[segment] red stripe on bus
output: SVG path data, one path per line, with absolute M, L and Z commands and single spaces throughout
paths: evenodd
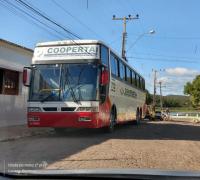
M 98 128 L 103 123 L 98 123 L 99 119 L 99 113 L 97 112 L 32 112 L 28 113 L 28 126 L 31 127 L 75 127 L 80 128 L 78 127 L 93 128 Z M 80 121 L 80 118 L 84 118 L 91 119 L 91 121 Z
M 102 126 L 109 126 L 110 120 L 110 114 L 111 106 L 111 102 L 109 97 L 107 97 L 104 103 L 100 104 L 99 107 L 99 117 L 100 121 L 102 124 Z

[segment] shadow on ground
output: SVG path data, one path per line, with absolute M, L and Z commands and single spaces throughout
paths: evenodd
M 100 144 L 108 140 L 112 139 L 116 139 L 143 140 L 177 140 L 196 141 L 200 141 L 200 126 L 189 124 L 178 123 L 170 122 L 144 122 L 139 126 L 137 126 L 130 124 L 121 125 L 116 127 L 115 131 L 111 134 L 106 133 L 100 129 L 73 129 L 67 130 L 64 134 L 60 135 L 53 132 L 52 133 L 38 136 L 22 138 L 15 141 L 1 142 L 0 154 L 1 164 L 1 170 L 5 163 L 7 168 L 10 163 L 39 163 L 46 160 L 47 164 L 57 162 L 72 155 L 80 152 L 89 147 Z
M 105 133 L 104 130 L 100 129 L 73 129 L 67 130 L 61 134 L 58 134 L 54 133 L 49 137 L 60 137 L 87 138 L 101 138 L 106 140 L 107 139 L 118 139 L 149 140 L 184 140 L 199 141 L 200 139 L 200 125 L 194 125 L 191 123 L 184 123 L 184 124 L 176 122 L 142 122 L 141 126 L 136 126 L 131 124 L 127 124 L 119 125 L 116 127 L 114 132 L 110 134 L 109 133 Z

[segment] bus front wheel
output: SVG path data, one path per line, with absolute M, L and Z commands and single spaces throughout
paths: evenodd
M 63 135 L 65 133 L 66 129 L 64 128 L 54 128 L 54 132 L 59 135 Z
M 110 114 L 110 118 L 109 125 L 106 129 L 106 132 L 111 133 L 114 131 L 115 123 L 116 125 L 115 114 L 113 110 L 112 110 Z

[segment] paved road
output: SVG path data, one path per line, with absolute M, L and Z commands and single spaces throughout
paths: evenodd
M 16 140 L 11 140 L 4 142 L 0 142 L 0 150 L 1 170 L 6 169 L 13 169 L 26 168 L 31 169 L 44 168 L 53 169 L 57 168 L 62 169 L 85 168 L 154 168 L 180 170 L 200 170 L 200 125 L 196 124 L 180 122 L 144 122 L 138 127 L 131 124 L 117 127 L 115 132 L 112 134 L 103 133 L 102 130 L 87 130 L 83 129 L 71 130 L 67 130 L 64 135 L 56 135 L 53 131 L 42 135 L 21 138 Z

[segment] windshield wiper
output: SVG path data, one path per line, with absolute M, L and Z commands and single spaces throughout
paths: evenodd
M 66 81 L 71 93 L 71 95 L 73 99 L 73 101 L 77 103 L 78 104 L 82 104 L 80 102 L 76 97 L 73 89 L 70 84 L 70 80 L 69 82 L 68 76 L 70 76 L 69 71 L 68 73 L 68 68 L 66 68 L 66 76 L 65 74 Z
M 45 101 L 51 97 L 55 95 L 53 91 L 58 90 L 56 91 L 60 91 L 60 89 L 52 89 L 48 95 L 42 99 L 41 100 L 40 102 L 44 102 Z
M 39 102 L 44 102 L 55 94 L 52 93 L 52 90 L 47 96 L 40 100 L 42 101 Z

